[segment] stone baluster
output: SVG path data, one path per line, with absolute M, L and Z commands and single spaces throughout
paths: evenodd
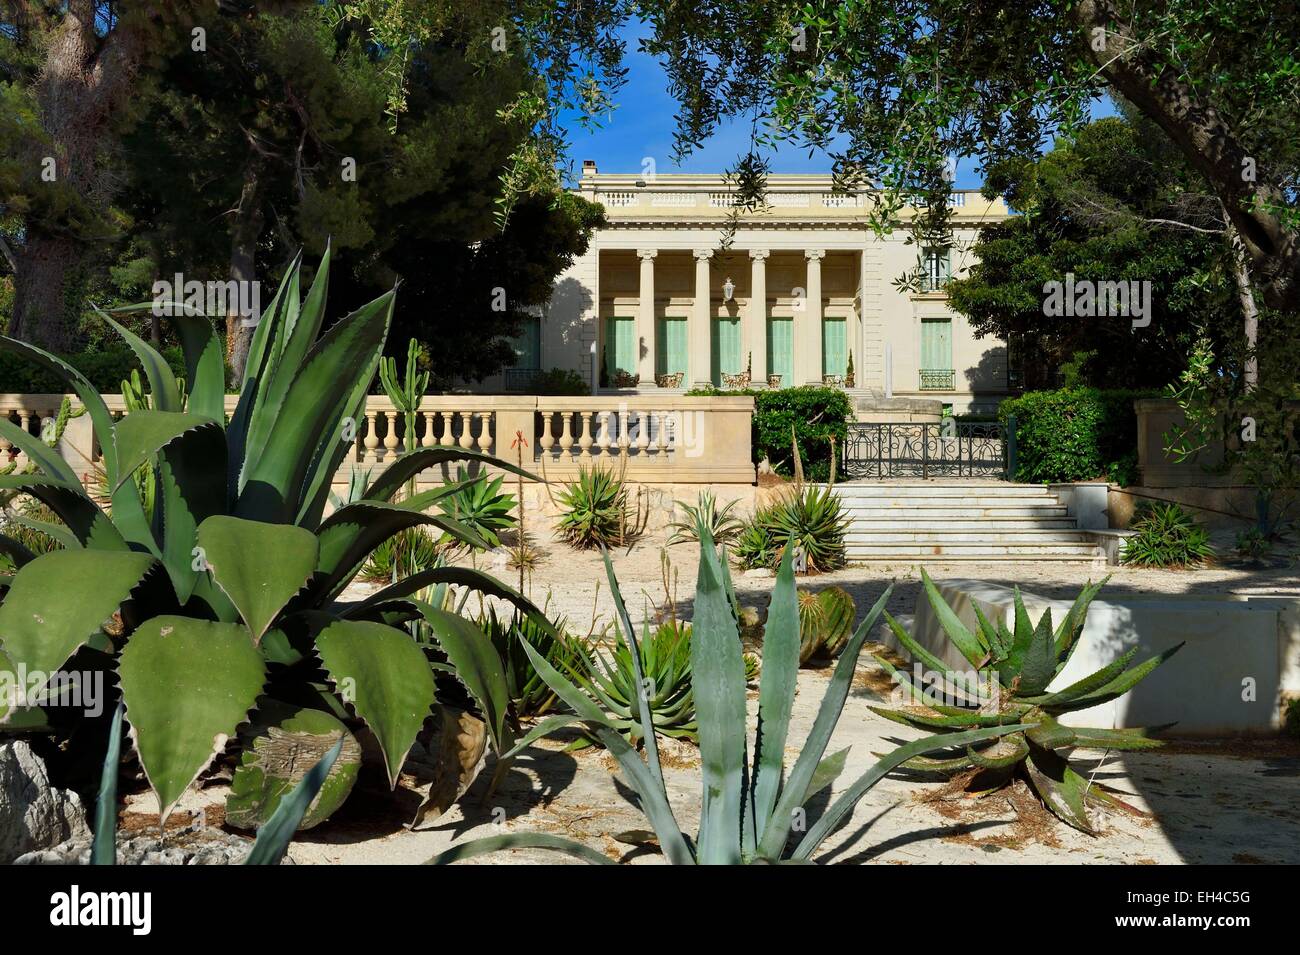
M 667 450 L 667 441 L 666 430 L 668 413 L 664 411 L 654 412 L 657 422 L 657 427 L 655 433 L 654 444 L 654 448 L 656 452 L 661 454 Z
M 548 411 L 541 413 L 541 432 L 537 442 L 542 455 L 549 457 L 555 441 L 551 431 L 553 414 Z
M 377 463 L 379 459 L 378 451 L 379 441 L 375 411 L 366 411 L 365 416 L 366 432 L 363 442 L 364 451 L 362 460 L 366 463 Z
M 398 455 L 399 440 L 398 435 L 398 423 L 399 415 L 392 411 L 378 411 L 379 415 L 383 418 L 385 426 L 385 434 L 383 440 L 384 451 L 383 456 L 384 460 L 391 460 Z
M 7 466 L 10 462 L 10 454 L 14 447 L 11 441 L 0 435 L 0 467 Z M 5 419 L 8 420 L 10 416 L 9 412 L 4 414 Z
M 597 412 L 600 421 L 597 442 L 597 447 L 602 456 L 608 456 L 611 442 L 609 431 L 610 412 L 606 411 Z
M 591 458 L 591 449 L 593 442 L 594 423 L 595 413 L 577 411 L 580 431 L 579 446 L 579 459 L 588 462 Z
M 628 409 L 624 406 L 617 411 L 618 429 L 617 446 L 621 455 L 626 455 L 630 446 L 629 427 L 631 417 Z
M 572 412 L 561 412 L 562 428 L 562 432 L 559 443 L 561 450 L 561 460 L 569 460 L 571 456 L 571 452 L 574 442 L 574 437 L 572 431 Z
M 430 448 L 434 446 L 436 441 L 435 434 L 434 435 L 436 412 L 429 410 L 425 410 L 422 414 L 424 425 L 424 432 L 420 439 L 420 448 Z
M 637 434 L 634 446 L 638 452 L 643 454 L 646 451 L 650 444 L 651 416 L 649 412 L 643 410 L 636 413 L 637 427 Z
M 468 450 L 472 450 L 474 441 L 473 434 L 473 414 L 469 412 L 458 412 L 461 423 L 461 433 L 458 444 L 463 449 Z
M 491 432 L 491 428 L 493 420 L 493 412 L 480 412 L 476 415 L 480 422 L 479 432 L 477 440 L 477 449 L 484 454 L 491 454 L 493 445 L 493 438 Z

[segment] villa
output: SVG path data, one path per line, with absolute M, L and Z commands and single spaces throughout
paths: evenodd
M 527 392 L 537 372 L 556 367 L 580 372 L 596 393 L 623 390 L 634 393 L 743 385 L 779 387 L 828 383 L 844 386 L 862 402 L 880 398 L 930 398 L 949 406 L 954 413 L 992 411 L 1008 391 L 1007 344 L 992 338 L 976 339 L 966 321 L 948 307 L 944 285 L 969 267 L 978 228 L 1010 215 L 1001 199 L 989 201 L 974 191 L 954 191 L 954 247 L 917 250 L 902 229 L 880 239 L 866 225 L 871 193 L 839 193 L 826 175 L 773 175 L 769 179 L 766 209 L 736 214 L 732 192 L 722 176 L 679 174 L 647 176 L 600 173 L 591 161 L 585 162 L 578 193 L 605 206 L 609 225 L 595 234 L 588 252 L 558 278 L 550 305 L 518 342 L 517 365 L 484 384 L 492 391 Z M 923 292 L 900 291 L 894 281 L 919 265 L 923 268 Z M 722 243 L 734 215 L 734 233 Z

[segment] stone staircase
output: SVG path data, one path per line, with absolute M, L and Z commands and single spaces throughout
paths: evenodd
M 893 481 L 876 483 L 844 483 L 834 489 L 851 524 L 846 535 L 847 558 L 851 563 L 936 561 L 1105 562 L 1105 552 L 1090 532 L 1078 530 L 1074 519 L 1047 487 L 999 482 L 953 481 Z

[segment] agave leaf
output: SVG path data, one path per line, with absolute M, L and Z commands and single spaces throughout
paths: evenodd
M 451 463 L 476 462 L 520 475 L 531 481 L 542 483 L 541 478 L 506 461 L 484 453 L 449 447 L 433 447 L 420 449 L 400 456 L 376 477 L 364 494 L 364 499 L 371 501 L 387 501 L 411 479 L 429 468 Z
M 90 863 L 94 865 L 112 865 L 116 863 L 117 801 L 117 785 L 120 766 L 120 755 L 124 705 L 120 700 L 114 711 L 110 733 L 102 770 L 95 811 L 95 822 Z
M 785 749 L 800 660 L 800 629 L 798 600 L 792 566 L 792 547 L 787 544 L 782 557 L 771 599 L 763 640 L 764 663 L 760 679 L 758 723 L 754 749 L 754 767 L 751 785 L 756 841 L 761 840 L 776 803 L 782 782 Z
M 982 643 L 990 647 L 990 653 L 993 660 L 1001 662 L 1008 656 L 1014 644 L 1014 638 L 1006 632 L 1005 626 L 994 626 L 983 613 L 978 604 L 973 602 L 972 607 L 976 617 L 979 630 L 983 637 Z
M 1076 738 L 1075 748 L 1091 749 L 1142 750 L 1161 748 L 1164 744 L 1163 740 L 1153 738 L 1150 734 L 1169 728 L 1176 724 L 1168 723 L 1149 727 L 1128 728 L 1122 729 L 1072 728 Z
M 271 819 L 259 832 L 249 856 L 245 860 L 244 865 L 276 865 L 280 863 L 291 839 L 328 776 L 332 767 L 342 750 L 345 741 L 342 737 L 300 781 L 289 795 L 281 800 Z
M 1088 583 L 1079 594 L 1056 631 L 1056 649 L 1058 660 L 1057 673 L 1065 667 L 1077 646 L 1084 627 L 1089 606 L 1100 590 L 1110 579 L 1109 575 L 1095 584 Z
M 971 746 L 967 746 L 967 754 L 973 766 L 988 770 L 996 770 L 1007 769 L 1018 765 L 1029 755 L 1029 747 L 1023 735 L 1017 733 L 1000 738 L 992 745 L 981 750 Z
M 0 636 L 5 654 L 14 665 L 24 666 L 30 675 L 45 674 L 45 680 L 30 689 L 37 694 L 60 667 L 93 636 L 126 599 L 154 561 L 152 556 L 125 551 L 56 550 L 37 557 L 19 569 L 0 608 Z M 58 599 L 51 599 L 52 588 L 57 588 Z
M 506 722 L 509 694 L 500 657 L 492 643 L 482 630 L 464 618 L 419 601 L 414 601 L 454 668 L 457 677 L 471 693 L 482 711 L 496 752 L 501 755 L 512 747 L 512 736 Z
M 81 549 L 82 545 L 75 535 L 65 525 L 42 521 L 34 519 L 20 512 L 13 512 L 9 516 L 13 522 L 38 532 L 52 539 L 67 549 Z
M 553 835 L 537 833 L 518 833 L 481 838 L 452 847 L 427 861 L 426 865 L 444 865 L 490 853 L 516 849 L 543 849 L 560 852 L 591 864 L 613 865 L 615 861 L 577 841 Z
M 716 550 L 708 528 L 701 527 L 701 556 L 697 584 L 691 645 L 692 681 L 699 725 L 703 792 L 698 849 L 699 861 L 704 864 L 739 864 L 746 719 L 744 666 L 738 629 L 722 585 Z
M 127 544 L 113 522 L 85 494 L 79 483 L 34 475 L 11 475 L 0 475 L 0 490 L 12 490 L 28 494 L 48 506 L 70 530 L 83 547 L 100 551 L 127 551 Z
M 1004 713 L 982 713 L 974 710 L 955 715 L 947 715 L 924 712 L 890 710 L 882 707 L 868 706 L 872 711 L 892 721 L 922 729 L 940 729 L 974 727 L 985 727 L 1003 725 L 1013 717 Z
M 391 319 L 394 294 L 392 290 L 339 321 L 314 345 L 277 410 L 266 441 L 258 447 L 250 441 L 245 454 L 256 448 L 260 451 L 256 459 L 246 458 L 235 516 L 282 522 L 293 521 L 302 506 L 312 464 L 323 441 L 342 440 L 341 420 L 354 404 L 350 391 L 341 391 L 338 384 L 373 375 Z M 259 403 L 257 415 L 268 413 Z
M 336 620 L 328 624 L 316 636 L 317 651 L 335 689 L 374 733 L 382 751 L 391 787 L 395 788 L 405 758 L 430 712 L 435 699 L 434 680 L 424 654 L 405 632 L 386 625 L 368 622 Z
M 188 787 L 222 750 L 253 707 L 265 681 L 265 667 L 246 628 L 235 624 L 211 622 L 182 616 L 158 616 L 146 621 L 133 633 L 121 655 L 118 669 L 124 703 L 140 762 L 159 802 L 162 825 Z
M 979 640 L 961 621 L 945 601 L 923 567 L 921 573 L 923 585 L 928 600 L 942 627 L 953 643 L 972 666 L 979 668 L 987 655 L 986 651 Z
M 887 625 L 898 641 L 916 661 L 935 673 L 946 673 L 949 669 L 948 665 L 941 659 L 928 651 L 912 638 L 895 618 L 885 611 L 883 615 Z
M 1089 835 L 1097 835 L 1088 818 L 1084 804 L 1088 782 L 1071 769 L 1066 759 L 1050 749 L 1039 749 L 1031 752 L 1025 764 L 1029 780 L 1049 810 L 1067 824 Z
M 112 487 L 112 491 L 129 479 L 134 471 L 156 456 L 161 449 L 186 433 L 200 427 L 217 424 L 215 420 L 195 414 L 145 409 L 131 412 L 118 421 L 113 430 L 120 470 L 117 484 Z
M 209 572 L 238 611 L 257 645 L 276 616 L 307 581 L 316 566 L 318 540 L 310 531 L 290 525 L 266 524 L 223 515 L 215 515 L 206 519 L 197 529 L 197 543 L 204 553 Z
M 37 555 L 20 542 L 0 533 L 0 554 L 6 555 L 16 568 L 20 568 L 35 558 Z M 79 541 L 77 547 L 81 546 Z
M 327 434 L 318 448 L 309 471 L 302 505 L 296 520 L 299 525 L 313 529 L 318 527 L 323 517 L 325 506 L 330 499 L 333 480 L 343 463 L 348 458 L 357 439 L 356 429 L 352 429 L 350 439 L 346 431 L 337 436 Z M 344 420 L 364 421 L 370 378 L 358 378 L 353 388 L 352 399 Z
M 879 618 L 892 592 L 892 586 L 887 588 L 863 620 L 837 661 L 812 728 L 790 774 L 758 847 L 759 857 L 775 860 L 780 857 L 792 825 L 795 809 L 802 805 L 804 796 L 823 757 L 846 701 L 862 645 Z
M 349 619 L 361 619 L 380 605 L 418 593 L 431 586 L 455 585 L 507 601 L 517 608 L 543 631 L 557 639 L 560 635 L 543 611 L 520 593 L 487 573 L 475 569 L 455 566 L 443 566 L 420 571 L 383 588 L 361 601 L 340 608 L 340 616 Z
M 796 861 L 808 861 L 824 841 L 839 825 L 863 796 L 890 772 L 909 760 L 933 751 L 981 742 L 1026 729 L 1026 724 L 1009 725 L 927 737 L 901 746 L 880 760 L 837 799 L 808 831 L 790 856 Z
M 1076 711 L 1105 703 L 1122 696 L 1164 662 L 1170 658 L 1184 645 L 1184 641 L 1130 669 L 1091 693 L 1074 699 L 1063 705 L 1058 704 L 1054 708 L 1062 712 Z
M 162 449 L 157 474 L 159 495 L 154 518 L 161 521 L 161 555 L 179 601 L 183 604 L 194 594 L 198 594 L 219 619 L 231 621 L 230 605 L 197 566 L 194 551 L 197 527 L 205 519 L 226 510 L 226 484 L 224 479 L 226 446 L 224 431 L 216 422 L 207 422 L 199 427 L 185 432 Z
M 92 303 L 92 307 L 101 318 L 115 329 L 135 354 L 142 366 L 150 386 L 153 407 L 160 412 L 183 412 L 183 406 L 177 382 L 166 359 L 150 345 Z
M 1058 721 L 1051 717 L 1045 717 L 1026 733 L 1027 739 L 1036 746 L 1045 749 L 1053 750 L 1073 746 L 1075 741 L 1075 735 L 1071 728 L 1065 726 Z
M 846 747 L 821 761 L 813 775 L 803 799 L 804 803 L 829 786 L 842 774 L 850 747 Z
M 522 647 L 540 677 L 587 726 L 618 762 L 630 784 L 640 796 L 640 807 L 657 834 L 665 855 L 673 864 L 694 864 L 694 857 L 676 821 L 661 784 L 651 773 L 639 755 L 613 728 L 616 724 L 580 690 L 566 679 L 525 640 L 521 640 Z
M 60 454 L 39 438 L 30 434 L 25 428 L 17 426 L 6 417 L 0 416 L 0 435 L 16 446 L 47 476 L 72 484 L 78 483 L 77 476 Z
M 1123 672 L 1138 651 L 1138 647 L 1133 647 L 1118 658 L 1090 675 L 1056 692 L 1050 692 L 1035 696 L 1017 696 L 1023 702 L 1038 705 L 1047 708 L 1066 703 L 1099 689 Z
M 1031 695 L 1042 693 L 1057 673 L 1057 663 L 1050 608 L 1048 608 L 1040 619 L 1022 663 L 1016 695 L 1023 693 Z

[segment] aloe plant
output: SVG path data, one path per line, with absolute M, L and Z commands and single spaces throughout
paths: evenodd
M 1130 668 L 1138 649 L 1134 647 L 1103 668 L 1061 689 L 1049 690 L 1078 647 L 1089 605 L 1109 578 L 1085 586 L 1058 627 L 1053 628 L 1050 607 L 1032 624 L 1017 587 L 1014 593 L 1014 628 L 991 623 L 976 605 L 977 630 L 969 630 L 943 598 L 928 575 L 922 570 L 924 592 L 947 636 L 973 668 L 977 679 L 957 678 L 939 657 L 923 648 L 892 616 L 885 614 L 888 626 L 916 663 L 938 678 L 928 689 L 881 655 L 876 660 L 894 675 L 912 703 L 904 709 L 871 708 L 882 716 L 914 728 L 953 734 L 950 751 L 937 758 L 917 758 L 905 764 L 906 768 L 945 774 L 970 773 L 971 787 L 984 792 L 1006 784 L 1018 775 L 1024 778 L 1054 815 L 1078 830 L 1095 835 L 1085 807 L 1088 802 L 1130 808 L 1070 767 L 1069 750 L 1146 750 L 1163 744 L 1149 734 L 1165 727 L 1114 729 L 1067 727 L 1057 719 L 1064 714 L 1104 704 L 1125 694 L 1183 646 L 1179 644 Z M 986 743 L 957 742 L 971 728 L 1016 722 L 1027 728 Z
M 835 667 L 812 729 L 792 767 L 785 764 L 800 648 L 797 599 L 789 547 L 781 560 L 765 632 L 757 730 L 751 745 L 747 739 L 745 671 L 730 577 L 706 527 L 700 527 L 701 549 L 691 647 L 692 678 L 701 753 L 702 793 L 699 830 L 693 840 L 684 833 L 669 802 L 658 751 L 653 713 L 647 706 L 638 710 L 646 759 L 621 736 L 622 720 L 605 712 L 531 648 L 525 647 L 537 670 L 573 712 L 546 719 L 516 745 L 512 755 L 562 726 L 579 723 L 601 741 L 620 765 L 625 783 L 634 789 L 667 860 L 675 864 L 730 864 L 746 862 L 808 861 L 864 795 L 890 771 L 910 759 L 957 741 L 975 744 L 1029 728 L 1022 724 L 982 727 L 949 737 L 928 737 L 899 747 L 850 785 L 790 847 L 790 836 L 802 827 L 809 799 L 832 784 L 844 768 L 847 749 L 825 758 L 825 752 L 846 701 L 860 648 L 889 598 L 887 590 L 856 631 Z M 512 848 L 540 848 L 563 852 L 592 863 L 612 861 L 579 842 L 548 834 L 513 833 L 460 844 L 430 861 L 436 864 Z M 644 680 L 638 641 L 606 553 L 606 571 L 638 684 Z
M 323 331 L 329 264 L 328 249 L 305 296 L 300 294 L 300 258 L 291 264 L 254 334 L 237 407 L 226 422 L 222 348 L 209 319 L 177 303 L 172 308 L 186 361 L 187 397 L 161 354 L 107 314 L 102 317 L 134 350 L 149 384 L 149 407 L 135 407 L 116 422 L 90 382 L 62 359 L 24 342 L 0 336 L 0 345 L 62 377 L 87 410 L 102 454 L 112 507 L 104 511 L 88 496 L 71 467 L 46 444 L 1 418 L 0 433 L 29 456 L 37 473 L 0 475 L 0 490 L 30 494 L 48 506 L 69 530 L 69 546 L 36 557 L 0 540 L 18 567 L 0 606 L 0 667 L 48 675 L 97 655 L 115 669 L 135 750 L 165 819 L 190 785 L 246 723 L 258 721 L 262 699 L 313 710 L 310 731 L 297 739 L 299 751 L 318 754 L 320 738 L 364 725 L 373 734 L 391 785 L 436 699 L 427 652 L 400 624 L 420 618 L 439 643 L 460 650 L 468 622 L 412 598 L 428 586 L 451 582 L 501 597 L 540 617 L 532 603 L 489 576 L 463 568 L 431 568 L 394 583 L 362 601 L 344 601 L 344 591 L 374 548 L 404 529 L 428 525 L 476 544 L 479 538 L 447 515 L 426 512 L 461 485 L 439 487 L 394 503 L 398 488 L 427 468 L 465 459 L 514 471 L 514 466 L 458 447 L 408 451 L 371 480 L 359 498 L 323 516 L 333 476 L 349 455 L 391 321 L 394 292 L 386 293 Z M 153 470 L 156 505 L 147 517 L 134 477 L 143 467 Z M 32 700 L 0 700 L 0 723 L 31 710 Z M 347 760 L 333 764 L 334 775 L 347 771 Z

